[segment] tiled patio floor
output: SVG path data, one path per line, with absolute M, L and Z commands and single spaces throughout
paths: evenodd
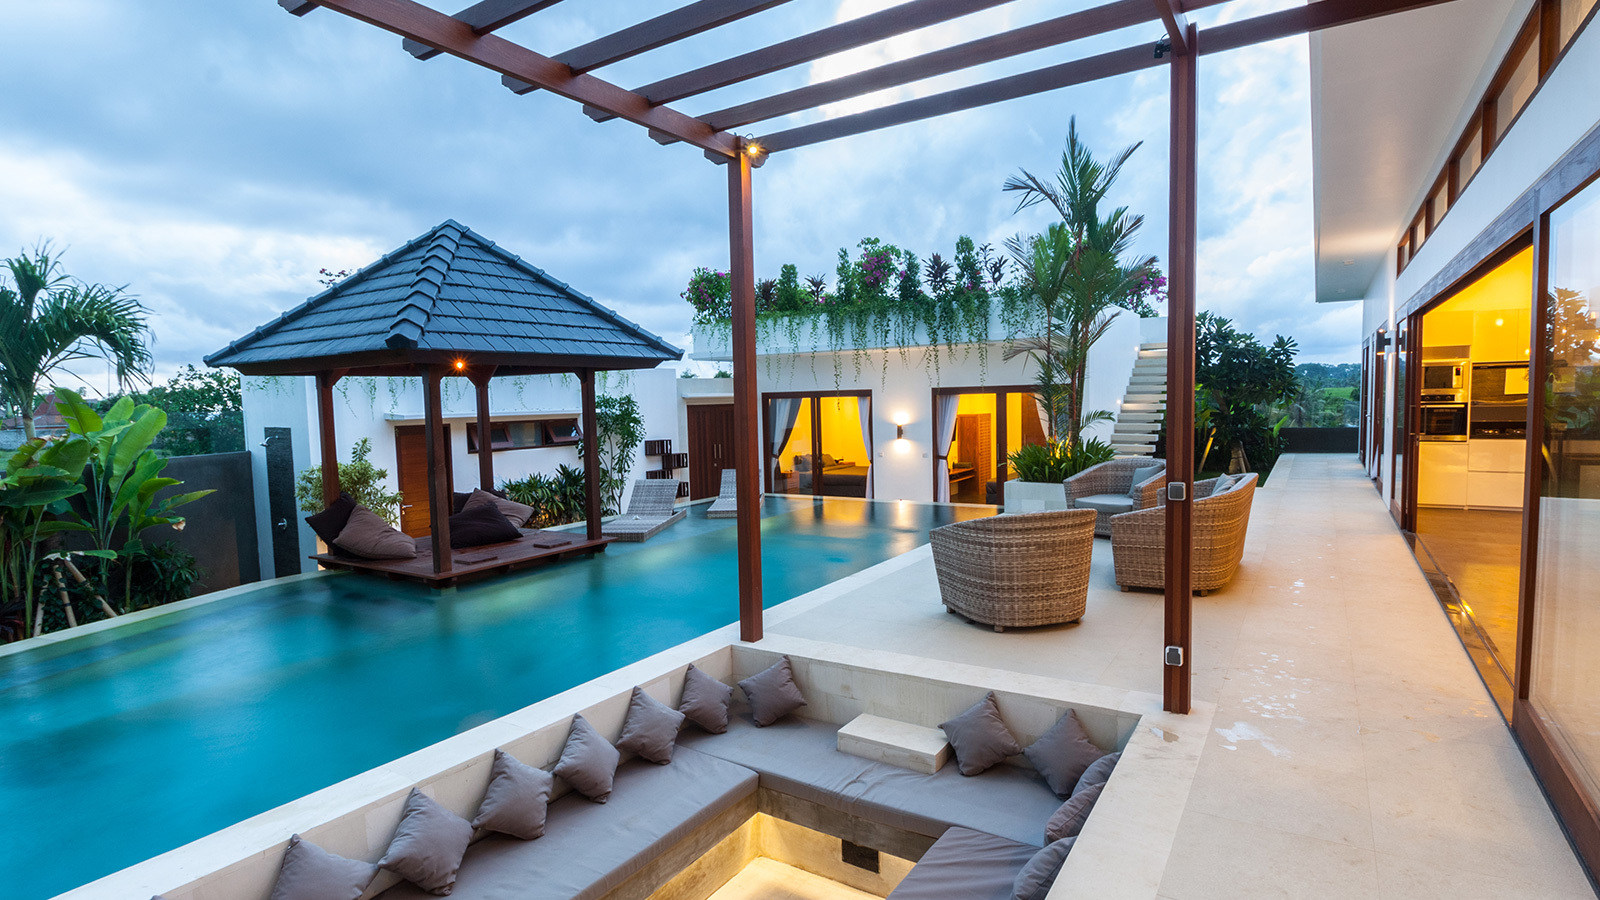
M 1228 589 L 1195 600 L 1194 697 L 1217 703 L 1216 715 L 1160 890 L 1170 900 L 1233 898 L 1590 898 L 1595 897 L 1520 753 L 1378 496 L 1349 456 L 1286 456 L 1256 498 L 1243 568 Z M 1158 593 L 1120 593 L 1113 582 L 1109 542 L 1098 539 L 1088 611 L 1082 625 L 997 633 L 944 613 L 926 546 L 907 564 L 809 611 L 770 625 L 776 633 L 1159 693 L 1162 601 Z

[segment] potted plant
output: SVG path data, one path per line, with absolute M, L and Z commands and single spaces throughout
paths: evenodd
M 1031 512 L 1049 510 L 1063 510 L 1069 508 L 1063 483 L 1071 473 L 1071 453 L 1065 441 L 1048 441 L 1044 444 L 1024 445 L 1008 457 L 1016 478 L 1006 482 L 1004 489 L 1004 508 L 1007 513 Z

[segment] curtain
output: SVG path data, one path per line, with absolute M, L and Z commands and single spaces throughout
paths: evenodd
M 771 415 L 767 423 L 771 441 L 770 445 L 773 458 L 773 469 L 771 475 L 771 486 L 773 491 L 781 491 L 778 481 L 781 470 L 781 454 L 789 439 L 796 425 L 801 402 L 799 398 L 774 399 L 771 404 Z
M 873 445 L 871 423 L 871 406 L 870 399 L 866 397 L 856 397 L 861 431 L 861 438 L 866 451 L 868 472 L 866 477 L 864 497 L 871 500 L 874 496 L 873 469 L 875 460 Z
M 956 394 L 942 394 L 937 397 L 937 418 L 941 429 L 935 434 L 936 478 L 936 502 L 950 502 L 949 476 L 950 472 L 948 456 L 954 437 L 960 396 Z
M 1037 394 L 1029 395 L 1033 399 L 1040 422 L 1043 434 L 1048 437 L 1052 432 L 1049 416 L 1044 405 Z

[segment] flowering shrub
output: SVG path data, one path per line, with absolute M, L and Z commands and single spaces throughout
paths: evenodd
M 729 273 L 697 266 L 692 275 L 687 288 L 679 295 L 694 308 L 694 323 L 706 324 L 731 318 L 731 286 Z

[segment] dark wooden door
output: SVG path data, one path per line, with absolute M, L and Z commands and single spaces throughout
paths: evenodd
M 431 534 L 431 525 L 428 484 L 426 429 L 423 425 L 395 427 L 395 440 L 399 489 L 403 497 L 400 512 L 401 530 L 411 537 L 422 537 Z M 446 464 L 449 483 L 454 484 L 451 460 L 447 453 Z M 445 446 L 450 447 L 449 426 L 445 425 Z
M 719 493 L 723 468 L 733 468 L 734 428 L 733 406 L 726 404 L 713 405 L 688 406 L 688 443 L 691 500 L 715 496 Z

